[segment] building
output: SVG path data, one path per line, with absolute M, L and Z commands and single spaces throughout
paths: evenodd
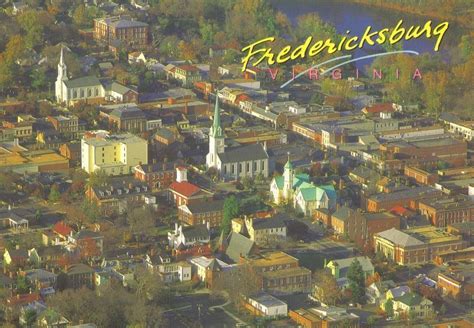
M 147 121 L 144 112 L 135 106 L 129 106 L 127 104 L 122 106 L 116 107 L 108 116 L 109 125 L 117 128 L 118 130 L 137 133 L 145 131 L 147 128 Z
M 223 209 L 224 201 L 218 200 L 213 200 L 209 201 L 182 205 L 178 207 L 178 219 L 182 222 L 187 225 L 209 224 L 211 228 L 215 228 L 220 226 L 222 221 L 223 215 Z
M 73 163 L 80 163 L 81 159 L 81 143 L 77 142 L 72 142 L 70 143 L 65 143 L 60 146 L 59 151 L 60 155 L 68 159 Z
M 94 39 L 109 44 L 113 41 L 120 41 L 121 44 L 134 47 L 139 47 L 147 45 L 150 40 L 150 33 L 148 24 L 142 22 L 131 20 L 130 17 L 122 16 L 113 16 L 115 17 L 98 18 L 94 20 L 93 35 Z
M 444 270 L 438 274 L 437 284 L 437 288 L 441 290 L 444 295 L 455 299 L 458 301 L 470 301 L 474 300 L 474 263 L 455 263 L 454 265 L 449 267 L 448 270 Z
M 67 66 L 64 60 L 64 50 L 61 48 L 60 60 L 58 66 L 58 73 L 55 85 L 55 95 L 57 103 L 63 103 L 67 105 L 71 105 L 82 102 L 97 103 L 103 102 L 105 100 L 117 101 L 121 102 L 126 101 L 138 101 L 138 93 L 134 90 L 127 87 L 119 83 L 111 81 L 107 79 L 100 79 L 95 76 L 87 76 L 69 79 L 67 72 Z
M 131 134 L 122 134 L 112 135 L 105 131 L 86 132 L 81 141 L 81 167 L 90 174 L 98 170 L 102 170 L 109 175 L 122 175 L 132 173 L 132 168 L 140 164 L 144 164 L 148 163 L 148 146 L 147 141 Z
M 84 257 L 97 257 L 103 254 L 103 241 L 104 237 L 99 233 L 94 231 L 83 229 L 69 237 L 70 243 L 76 246 L 80 253 Z
M 20 173 L 53 172 L 68 171 L 69 167 L 69 160 L 52 150 L 44 149 L 46 150 L 28 150 L 20 146 L 12 149 L 8 149 L 0 146 L 0 171 Z
M 311 282 L 311 270 L 299 266 L 299 260 L 281 251 L 275 251 L 253 258 L 247 259 L 250 266 L 257 275 L 262 290 L 270 292 L 310 292 L 312 287 Z
M 186 226 L 180 225 L 176 222 L 174 231 L 168 232 L 168 237 L 169 245 L 176 249 L 182 247 L 188 247 L 201 244 L 208 244 L 210 240 L 210 228 L 207 224 L 203 224 L 194 226 Z
M 65 272 L 67 276 L 67 287 L 74 289 L 79 289 L 83 287 L 87 287 L 93 289 L 95 285 L 94 275 L 95 271 L 90 267 L 81 263 L 73 264 L 68 267 Z
M 235 263 L 240 263 L 244 259 L 249 258 L 258 254 L 258 248 L 255 242 L 241 234 L 232 231 L 224 242 L 228 245 L 221 245 L 222 248 L 225 248 L 225 254 L 229 259 Z
M 239 179 L 247 176 L 253 178 L 260 174 L 265 178 L 269 176 L 269 157 L 265 147 L 261 144 L 254 144 L 243 146 L 234 147 L 229 149 L 225 149 L 225 144 L 224 131 L 221 125 L 220 113 L 218 96 L 216 96 L 213 124 L 210 131 L 209 138 L 209 152 L 206 157 L 206 164 L 207 168 L 215 168 L 221 177 L 227 179 Z
M 370 196 L 367 200 L 367 210 L 370 212 L 377 212 L 385 210 L 390 210 L 397 206 L 408 208 L 414 210 L 418 209 L 418 204 L 421 200 L 438 197 L 442 195 L 442 191 L 426 186 L 421 186 L 408 189 L 404 189 L 388 193 L 380 193 Z
M 84 129 L 84 124 L 80 124 L 78 117 L 74 115 L 68 116 L 59 115 L 57 116 L 48 116 L 47 119 L 53 126 L 55 131 L 70 138 L 74 139 L 79 137 L 79 135 L 83 133 Z
M 270 185 L 270 191 L 272 195 L 273 202 L 276 204 L 283 204 L 285 203 L 292 204 L 294 208 L 308 216 L 312 216 L 317 208 L 335 209 L 336 205 L 337 197 L 335 189 L 332 185 L 325 185 L 317 186 L 310 182 L 309 175 L 305 174 L 296 174 L 288 154 L 288 160 L 284 167 L 284 171 L 283 176 L 274 177 Z
M 382 254 L 387 258 L 400 265 L 407 265 L 424 264 L 434 260 L 437 254 L 440 252 L 451 250 L 459 250 L 463 249 L 467 246 L 467 242 L 462 240 L 462 236 L 453 236 L 433 226 L 426 226 L 403 231 L 393 228 L 382 232 L 376 233 L 374 237 L 375 243 L 375 251 Z
M 416 182 L 420 184 L 428 185 L 432 185 L 438 182 L 438 174 L 436 173 L 431 173 L 416 167 L 406 166 L 405 165 L 404 171 L 404 175 Z
M 403 319 L 408 318 L 412 320 L 426 319 L 434 316 L 433 303 L 429 300 L 415 293 L 407 293 L 402 296 L 398 297 L 392 299 L 393 305 L 394 317 L 398 319 Z
M 468 141 L 472 141 L 472 140 L 474 136 L 474 121 L 467 121 L 455 120 L 457 121 L 449 122 L 448 125 L 448 130 L 449 132 L 462 137 L 463 138 Z
M 294 310 L 290 310 L 288 316 L 301 327 L 308 328 L 320 328 L 324 327 L 331 328 L 345 327 L 350 328 L 359 328 L 359 317 L 353 313 L 348 313 L 346 309 L 332 306 L 330 307 L 302 308 Z
M 176 168 L 178 163 L 174 162 L 162 162 L 164 163 L 146 164 L 140 164 L 134 167 L 133 170 L 135 179 L 147 183 L 151 190 L 162 190 L 168 188 L 172 182 L 176 180 Z
M 439 227 L 446 227 L 449 225 L 457 223 L 470 222 L 474 221 L 474 201 L 470 200 L 467 196 L 461 194 L 456 196 L 447 196 L 422 200 L 420 200 L 418 207 L 420 212 L 427 217 L 432 225 Z
M 368 248 L 373 249 L 374 243 L 373 237 L 377 233 L 393 228 L 400 229 L 400 217 L 386 211 L 374 213 L 366 213 L 359 211 L 354 211 L 347 219 L 347 230 L 345 230 L 350 240 L 354 241 L 359 247 Z
M 261 316 L 267 318 L 271 318 L 286 317 L 288 314 L 288 307 L 286 303 L 271 295 L 263 292 L 257 294 L 247 298 L 246 308 L 254 315 Z
M 333 260 L 327 263 L 326 266 L 331 272 L 340 287 L 344 287 L 348 285 L 347 274 L 350 267 L 353 262 L 357 260 L 360 264 L 364 273 L 365 277 L 366 278 L 374 274 L 374 267 L 368 257 L 355 257 L 351 258 Z
M 174 68 L 173 77 L 175 79 L 180 81 L 184 87 L 191 87 L 196 82 L 202 81 L 202 77 L 198 67 L 197 67 L 193 65 L 179 65 Z
M 179 165 L 176 169 L 176 181 L 170 184 L 168 191 L 168 200 L 173 203 L 178 207 L 182 205 L 195 204 L 205 202 L 212 199 L 213 195 L 211 192 L 204 190 L 197 186 L 187 181 L 187 168 Z
M 275 242 L 281 241 L 285 241 L 287 236 L 287 229 L 286 224 L 282 217 L 276 216 L 272 218 L 245 218 L 245 223 L 246 229 L 251 240 L 254 241 L 258 245 L 266 245 L 271 244 Z
M 151 205 L 155 204 L 156 200 L 154 196 L 152 196 L 149 188 L 145 183 L 134 180 L 124 180 L 120 179 L 110 181 L 107 185 L 90 187 L 86 191 L 86 196 L 88 200 L 96 204 L 104 215 L 121 214 L 125 212 L 131 203 L 138 205 Z
M 354 214 L 354 210 L 346 206 L 340 206 L 335 212 L 331 214 L 330 222 L 331 222 L 330 226 L 332 227 L 335 233 L 335 234 L 342 235 L 347 235 L 348 237 L 348 228 L 349 218 L 353 216 Z

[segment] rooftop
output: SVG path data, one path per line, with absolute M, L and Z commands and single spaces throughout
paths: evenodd
M 276 265 L 281 265 L 291 263 L 298 263 L 298 259 L 283 252 L 279 251 L 275 251 L 273 252 L 266 253 L 261 256 L 262 257 L 256 258 L 251 260 L 253 266 L 258 267 L 264 267 Z

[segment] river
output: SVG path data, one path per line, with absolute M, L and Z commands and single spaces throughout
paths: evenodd
M 273 0 L 272 3 L 278 10 L 286 14 L 292 23 L 296 24 L 298 16 L 313 12 L 315 12 L 324 20 L 332 24 L 340 34 L 344 34 L 348 29 L 351 35 L 362 35 L 367 27 L 372 26 L 372 31 L 376 31 L 385 27 L 394 27 L 401 18 L 404 22 L 404 26 L 419 25 L 423 26 L 431 18 L 396 12 L 390 12 L 384 9 L 339 1 L 319 0 Z M 439 53 L 446 59 L 450 48 L 456 47 L 463 29 L 450 22 L 450 26 L 445 35 L 442 42 Z M 415 40 L 404 41 L 403 46 L 403 50 L 412 50 L 422 53 L 434 53 L 435 38 L 421 37 Z M 353 57 L 358 57 L 374 53 L 369 52 L 365 49 L 356 49 Z M 355 65 L 361 70 L 365 65 L 370 64 L 371 60 L 362 60 Z M 432 26 L 436 26 L 439 20 L 434 20 Z

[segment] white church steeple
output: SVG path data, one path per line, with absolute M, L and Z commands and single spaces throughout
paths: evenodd
M 216 99 L 214 111 L 213 124 L 210 130 L 209 137 L 209 152 L 206 157 L 206 164 L 208 168 L 213 167 L 219 166 L 217 162 L 219 153 L 224 153 L 224 148 L 225 140 L 223 130 L 221 125 L 220 114 L 219 102 L 218 98 L 219 96 L 216 91 Z
M 64 60 L 64 48 L 65 47 L 61 46 L 60 59 L 58 65 L 58 72 L 57 79 L 55 83 L 55 89 L 56 101 L 60 103 L 65 101 L 67 97 L 66 96 L 65 92 L 67 92 L 64 87 L 63 85 L 63 81 L 67 81 L 68 79 L 67 72 L 67 68 L 66 64 Z

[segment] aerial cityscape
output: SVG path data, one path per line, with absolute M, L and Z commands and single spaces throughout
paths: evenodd
M 474 0 L 0 0 L 0 262 L 0 326 L 33 328 L 264 327 L 341 328 L 378 327 L 465 328 L 474 326 Z

